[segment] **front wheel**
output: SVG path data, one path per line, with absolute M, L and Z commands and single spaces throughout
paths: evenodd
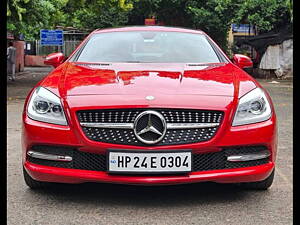
M 246 189 L 261 190 L 266 190 L 272 185 L 274 178 L 275 168 L 270 175 L 264 180 L 256 182 L 242 183 L 240 184 L 242 188 Z

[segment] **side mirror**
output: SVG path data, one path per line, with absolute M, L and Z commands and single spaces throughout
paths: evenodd
M 252 68 L 253 67 L 253 63 L 251 59 L 247 56 L 239 54 L 235 54 L 233 58 L 233 63 L 240 67 L 242 69 L 248 68 Z
M 61 64 L 62 64 L 65 59 L 65 55 L 64 57 L 63 53 L 51 53 L 53 54 L 49 54 L 46 58 L 44 62 L 44 64 L 49 65 L 51 65 L 56 68 L 57 67 Z

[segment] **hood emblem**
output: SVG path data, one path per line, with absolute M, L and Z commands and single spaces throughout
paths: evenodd
M 148 99 L 150 101 L 155 99 L 155 97 L 150 95 L 145 97 L 147 101 Z
M 136 118 L 134 122 L 134 133 L 137 138 L 137 139 L 146 144 L 153 144 L 157 143 L 162 140 L 165 135 L 166 131 L 166 122 L 164 117 L 159 113 L 158 112 L 149 110 L 150 111 L 145 111 L 139 114 Z

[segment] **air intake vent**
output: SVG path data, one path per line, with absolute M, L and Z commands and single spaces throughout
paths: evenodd
M 100 63 L 102 64 L 98 63 L 88 63 L 86 64 L 82 63 L 78 63 L 75 65 L 88 67 L 92 68 L 96 68 L 104 66 L 109 66 L 112 64 L 108 64 Z

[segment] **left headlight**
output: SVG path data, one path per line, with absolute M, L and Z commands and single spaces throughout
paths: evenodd
M 232 126 L 236 126 L 254 123 L 261 122 L 267 120 L 271 117 L 271 108 L 267 98 L 263 90 L 259 88 L 255 88 L 255 89 L 251 91 L 239 99 L 239 102 L 238 107 L 233 120 Z
M 55 124 L 63 125 L 67 125 L 67 121 L 61 104 L 60 98 L 48 90 L 42 87 L 37 87 L 32 95 L 28 105 L 27 112 L 28 117 L 29 117 L 34 120 Z

